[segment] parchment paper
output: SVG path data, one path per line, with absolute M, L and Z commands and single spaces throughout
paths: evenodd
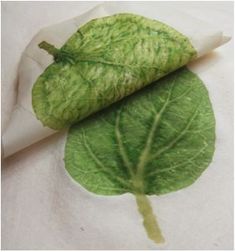
M 207 24 L 201 20 L 173 8 L 167 8 L 159 4 L 157 8 L 150 8 L 146 5 L 125 3 L 125 6 L 114 2 L 106 2 L 96 7 L 82 15 L 61 23 L 42 29 L 33 39 L 29 44 L 23 53 L 19 68 L 19 78 L 17 98 L 17 103 L 14 109 L 8 126 L 3 134 L 2 141 L 3 156 L 7 157 L 24 148 L 56 132 L 50 128 L 44 127 L 39 120 L 37 120 L 32 108 L 31 98 L 31 90 L 33 85 L 40 74 L 44 71 L 47 66 L 53 62 L 52 57 L 39 48 L 38 45 L 41 41 L 45 40 L 59 48 L 63 45 L 68 38 L 82 25 L 92 19 L 122 12 L 127 12 L 134 13 L 164 22 L 188 37 L 194 47 L 197 51 L 199 57 L 207 53 L 228 41 L 229 37 L 224 36 L 222 32 L 212 26 Z

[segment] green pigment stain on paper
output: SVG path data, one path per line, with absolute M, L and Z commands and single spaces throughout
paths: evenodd
M 135 196 L 139 211 L 143 218 L 143 223 L 149 238 L 160 244 L 164 240 L 147 195 L 161 195 L 179 190 L 194 183 L 211 162 L 215 146 L 215 120 L 207 89 L 199 78 L 185 67 L 172 73 L 167 76 L 104 110 L 71 127 L 69 131 L 65 151 L 65 167 L 73 179 L 89 191 L 101 195 L 118 195 L 126 193 L 131 193 Z
M 196 51 L 191 44 L 188 38 L 169 26 L 155 20 L 151 20 L 141 16 L 125 13 L 92 20 L 83 26 L 59 49 L 43 40 L 38 46 L 53 56 L 54 61 L 38 78 L 32 89 L 32 103 L 35 114 L 44 126 L 58 130 L 72 126 L 69 131 L 65 151 L 65 167 L 73 179 L 89 191 L 101 195 L 118 195 L 126 193 L 130 193 L 135 196 L 138 210 L 143 219 L 143 225 L 149 238 L 157 243 L 163 243 L 164 239 L 148 197 L 150 195 L 161 195 L 179 190 L 194 183 L 211 162 L 214 151 L 215 141 L 215 119 L 207 90 L 201 80 L 185 67 L 173 72 L 183 66 L 196 57 Z

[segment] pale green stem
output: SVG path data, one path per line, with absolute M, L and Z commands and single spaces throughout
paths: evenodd
M 152 207 L 150 202 L 146 195 L 142 194 L 136 194 L 136 200 L 138 207 L 138 209 L 141 214 L 143 218 L 143 224 L 147 233 L 148 237 L 156 243 L 158 244 L 160 243 L 164 243 L 164 237 L 162 236 L 160 228 L 157 222 L 156 216 L 154 215 Z

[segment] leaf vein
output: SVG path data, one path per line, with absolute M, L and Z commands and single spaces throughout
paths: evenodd
M 170 101 L 170 100 L 172 93 L 173 88 L 176 78 L 173 79 L 175 80 L 173 80 L 167 97 L 162 107 L 159 112 L 159 113 L 156 114 L 151 128 L 149 132 L 145 146 L 140 156 L 138 165 L 137 166 L 137 174 L 138 172 L 140 176 L 142 176 L 145 166 L 148 161 L 149 157 L 148 158 L 149 154 L 151 148 L 154 136 L 155 133 L 158 127 L 161 120 L 161 118 Z
M 203 153 L 206 148 L 207 148 L 208 144 L 207 144 L 197 152 L 195 153 L 197 154 L 193 154 L 195 155 L 185 161 L 173 166 L 169 167 L 159 170 L 154 171 L 149 173 L 147 176 L 147 177 L 155 175 L 161 173 L 169 171 L 175 169 L 179 167 L 187 164 L 190 163 L 201 154 Z
M 133 172 L 133 166 L 129 159 L 124 147 L 120 130 L 119 126 L 120 120 L 120 115 L 121 111 L 120 109 L 117 113 L 115 125 L 115 134 L 117 142 L 119 148 L 119 152 L 124 164 L 126 167 L 131 177 L 133 177 L 134 173 Z
M 150 160 L 151 160 L 157 157 L 165 152 L 177 143 L 187 132 L 198 113 L 198 109 L 199 105 L 188 122 L 184 128 L 177 137 L 170 142 L 165 146 L 160 149 L 160 150 L 155 153 L 156 154 L 151 155 Z
M 84 145 L 88 153 L 93 160 L 97 165 L 99 168 L 100 166 L 101 172 L 103 172 L 110 176 L 109 177 L 114 179 L 118 181 L 120 183 L 128 188 L 129 186 L 124 179 L 121 178 L 116 176 L 117 177 L 113 177 L 113 175 L 103 164 L 96 156 L 88 144 L 86 140 L 84 130 L 83 132 L 83 139 Z

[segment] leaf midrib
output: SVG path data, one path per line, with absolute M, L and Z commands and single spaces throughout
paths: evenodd
M 115 131 L 117 142 L 119 148 L 119 152 L 124 164 L 128 171 L 133 181 L 133 185 L 132 186 L 134 191 L 138 190 L 139 191 L 144 192 L 144 171 L 146 166 L 148 162 L 157 157 L 161 154 L 168 150 L 173 146 L 186 134 L 194 119 L 197 115 L 200 104 L 197 107 L 190 119 L 181 132 L 179 132 L 179 135 L 158 151 L 154 155 L 150 155 L 151 148 L 153 143 L 154 137 L 161 121 L 162 116 L 169 104 L 176 101 L 184 96 L 189 93 L 192 89 L 191 87 L 185 91 L 182 95 L 171 100 L 172 92 L 176 78 L 172 82 L 166 99 L 159 112 L 157 112 L 155 116 L 144 147 L 140 155 L 139 156 L 139 160 L 136 166 L 136 170 L 134 172 L 133 165 L 129 159 L 124 146 L 122 140 L 121 134 L 119 128 L 121 110 L 119 110 L 116 117 L 115 126 Z M 170 168 L 166 168 L 167 170 Z
M 156 113 L 152 126 L 149 132 L 145 146 L 141 153 L 139 157 L 139 161 L 137 164 L 136 174 L 139 179 L 143 179 L 143 175 L 144 169 L 149 159 L 149 153 L 154 139 L 154 135 L 159 126 L 162 116 L 170 101 L 171 96 L 173 87 L 175 82 L 175 78 L 172 82 L 172 84 L 168 93 L 167 98 L 161 109 L 158 113 Z

